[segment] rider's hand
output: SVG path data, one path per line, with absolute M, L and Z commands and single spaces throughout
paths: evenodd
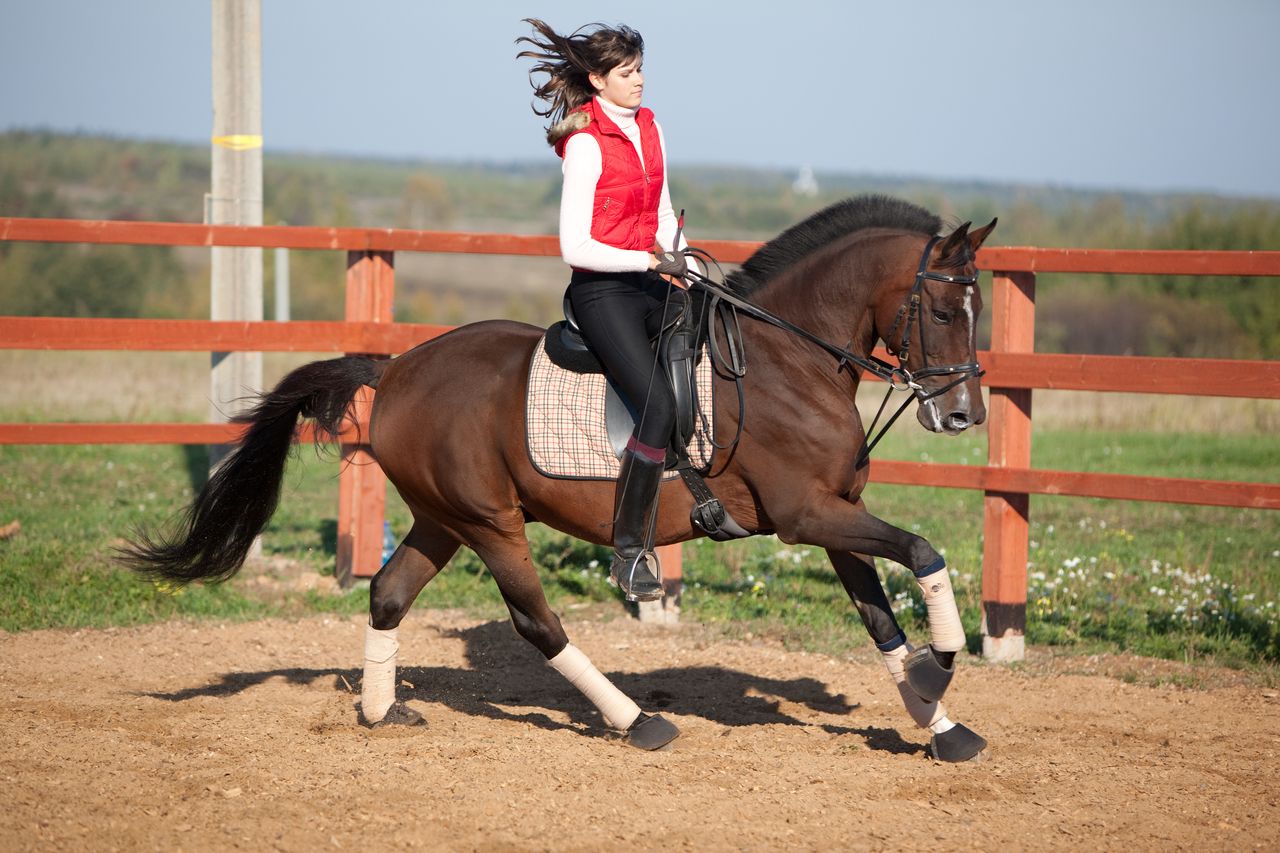
M 688 271 L 686 259 L 682 253 L 674 252 L 655 253 L 656 264 L 651 267 L 657 273 L 679 279 L 684 277 Z

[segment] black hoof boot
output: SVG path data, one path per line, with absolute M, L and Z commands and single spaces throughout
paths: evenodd
M 424 726 L 428 724 L 423 716 L 398 700 L 388 710 L 382 719 L 371 723 L 364 716 L 363 709 L 359 710 L 358 721 L 361 726 L 371 729 L 377 729 L 392 725 L 407 726 Z
M 907 681 L 912 690 L 922 699 L 927 702 L 936 702 L 944 695 L 955 673 L 954 665 L 945 668 L 934 654 L 930 645 L 914 650 L 907 656 L 904 666 Z
M 643 552 L 630 558 L 615 552 L 611 568 L 611 575 L 625 595 L 628 601 L 641 602 L 660 600 L 664 595 L 664 589 L 659 576 L 660 572 L 655 572 L 657 565 L 657 557 L 650 552 Z
M 645 750 L 651 751 L 660 749 L 666 746 L 679 736 L 680 732 L 676 726 L 659 715 L 649 715 L 642 713 L 625 733 L 625 740 L 629 745 Z
M 956 724 L 953 728 L 941 734 L 932 735 L 930 746 L 930 754 L 936 760 L 953 763 L 968 761 L 976 758 L 987 746 L 986 740 L 962 724 Z

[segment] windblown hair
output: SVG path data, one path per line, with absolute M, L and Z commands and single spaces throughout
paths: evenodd
M 557 33 L 540 18 L 523 19 L 542 37 L 532 36 L 519 37 L 515 42 L 531 44 L 534 49 L 522 51 L 516 57 L 538 60 L 528 74 L 536 99 L 546 103 L 542 109 L 535 103 L 532 110 L 538 115 L 550 118 L 551 124 L 547 128 L 548 143 L 553 145 L 567 133 L 557 133 L 557 127 L 577 108 L 597 94 L 589 79 L 590 74 L 607 75 L 613 68 L 643 57 L 644 43 L 640 33 L 624 25 L 611 27 L 598 23 L 589 24 L 566 36 Z M 546 74 L 549 78 L 540 85 L 532 79 L 538 74 Z
M 906 230 L 930 236 L 938 234 L 943 221 L 936 215 L 917 205 L 888 196 L 872 194 L 854 197 L 833 204 L 791 227 L 758 249 L 739 270 L 727 276 L 729 285 L 739 293 L 750 294 L 805 256 L 853 232 L 869 228 L 886 228 Z

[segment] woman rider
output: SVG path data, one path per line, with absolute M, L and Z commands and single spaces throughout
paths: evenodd
M 662 585 L 651 569 L 645 547 L 676 417 L 674 398 L 666 372 L 657 365 L 651 339 L 661 327 L 671 305 L 683 302 L 683 290 L 674 290 L 659 274 L 680 278 L 687 272 L 684 249 L 664 178 L 666 157 L 664 137 L 649 108 L 641 108 L 643 41 L 639 33 L 626 26 L 588 25 L 564 37 L 540 20 L 526 19 L 538 35 L 517 39 L 536 48 L 517 55 L 538 60 L 529 75 L 545 73 L 550 79 L 533 89 L 546 108 L 533 111 L 552 120 L 546 137 L 564 163 L 559 227 L 561 254 L 573 270 L 567 292 L 580 332 L 636 414 L 637 424 L 622 457 L 615 497 L 612 575 L 630 600 L 655 600 L 663 597 Z M 662 250 L 653 255 L 655 240 Z

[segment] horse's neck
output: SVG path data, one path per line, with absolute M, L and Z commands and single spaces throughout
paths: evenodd
M 870 314 L 872 298 L 878 283 L 850 274 L 855 267 L 846 256 L 847 252 L 875 250 L 872 243 L 853 244 L 840 250 L 805 259 L 783 273 L 761 290 L 756 297 L 757 303 L 799 327 L 829 342 L 864 357 L 869 354 L 875 342 L 874 319 Z M 864 263 L 857 265 L 862 269 L 874 269 L 879 265 Z M 830 358 L 818 348 L 807 343 L 819 355 Z

